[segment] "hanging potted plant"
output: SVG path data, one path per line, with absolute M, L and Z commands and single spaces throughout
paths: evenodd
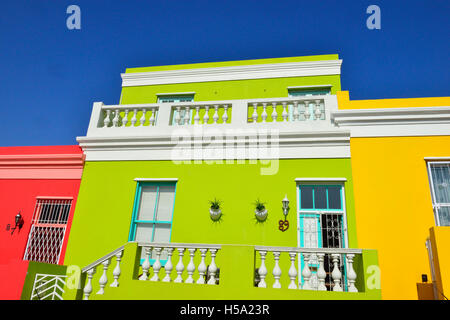
M 261 202 L 259 199 L 254 202 L 255 208 L 255 215 L 258 221 L 263 221 L 267 218 L 268 212 L 266 208 L 265 207 L 265 203 Z
M 222 213 L 221 210 L 221 201 L 216 199 L 209 201 L 210 205 L 210 209 L 209 210 L 211 219 L 214 221 L 218 220 L 220 217 Z

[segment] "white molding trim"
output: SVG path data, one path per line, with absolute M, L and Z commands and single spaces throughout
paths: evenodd
M 323 88 L 330 88 L 334 86 L 330 84 L 326 84 L 324 85 L 315 85 L 297 86 L 288 86 L 287 88 L 288 90 L 293 89 L 305 89 L 312 88 L 310 89 Z
M 173 92 L 171 93 L 156 93 L 156 96 L 173 96 L 190 95 L 195 95 L 195 92 Z
M 427 161 L 450 161 L 450 156 L 448 157 L 425 157 L 424 160 Z
M 396 108 L 339 110 L 331 112 L 331 119 L 337 126 L 351 131 L 351 137 L 380 137 L 403 136 L 425 136 L 450 135 L 450 106 L 441 106 L 437 107 L 426 107 Z
M 122 87 L 133 86 L 158 85 L 165 84 L 186 83 L 239 80 L 290 77 L 333 75 L 340 75 L 342 60 L 339 59 L 335 60 L 312 61 L 281 63 L 220 67 L 188 69 L 130 73 L 122 73 Z
M 134 181 L 141 182 L 177 182 L 178 180 L 178 178 L 135 178 Z
M 319 177 L 321 178 L 295 178 L 295 181 L 298 182 L 346 182 L 347 180 L 347 179 L 343 177 L 327 178 Z

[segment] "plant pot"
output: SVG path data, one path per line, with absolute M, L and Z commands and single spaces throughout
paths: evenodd
M 267 209 L 265 209 L 261 211 L 255 210 L 255 215 L 257 219 L 257 220 L 262 221 L 266 220 L 268 213 Z
M 210 208 L 209 213 L 210 211 L 210 216 L 213 221 L 215 221 L 219 219 L 221 215 L 222 214 L 221 209 L 216 209 Z

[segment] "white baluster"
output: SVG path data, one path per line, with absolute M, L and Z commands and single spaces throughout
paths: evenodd
M 310 118 L 311 114 L 309 108 L 309 101 L 305 101 L 305 107 L 304 111 L 305 109 L 304 114 L 305 120 L 308 120 Z
M 144 261 L 142 265 L 142 270 L 143 274 L 139 277 L 139 280 L 147 280 L 148 278 L 148 272 L 150 268 L 149 255 L 150 257 L 151 248 L 149 247 L 144 247 L 145 254 Z
M 267 286 L 265 282 L 265 278 L 267 274 L 267 269 L 265 265 L 265 260 L 267 252 L 265 251 L 259 251 L 260 256 L 261 260 L 261 264 L 258 270 L 258 273 L 260 277 L 260 281 L 259 282 L 258 287 L 264 288 L 268 287 Z
M 184 123 L 185 125 L 189 124 L 190 120 L 190 107 L 188 106 L 186 106 L 185 109 L 184 119 Z
M 110 122 L 111 122 L 110 118 L 111 110 L 107 109 L 109 110 L 106 110 L 106 115 L 104 121 L 104 127 L 108 127 Z
M 282 271 L 279 265 L 280 252 L 273 252 L 274 259 L 275 261 L 275 265 L 272 273 L 274 277 L 274 283 L 272 287 L 275 288 L 281 288 L 280 278 L 282 273 Z
M 209 120 L 209 106 L 205 106 L 205 114 L 203 118 L 203 124 L 207 124 Z
M 228 117 L 227 111 L 228 107 L 228 105 L 224 105 L 223 108 L 224 108 L 224 112 L 222 118 L 224 124 L 227 123 Z
M 253 103 L 253 109 L 252 118 L 254 123 L 255 123 L 256 125 L 258 116 L 257 109 L 257 103 Z
M 357 276 L 355 271 L 353 267 L 353 259 L 355 255 L 353 254 L 347 254 L 347 266 L 348 273 L 347 271 L 348 287 L 348 292 L 358 292 L 357 288 L 355 287 L 355 283 Z
M 315 112 L 314 110 L 315 119 L 318 120 L 321 118 L 322 112 L 320 108 L 320 100 L 315 100 Z
M 342 276 L 339 265 L 339 260 L 340 254 L 332 254 L 333 270 L 331 275 L 334 283 L 333 291 L 343 291 L 343 290 L 340 283 L 341 281 L 341 276 Z
M 267 105 L 268 104 L 264 102 L 263 104 L 262 102 L 263 108 L 263 110 L 261 116 L 263 124 L 264 123 L 266 122 L 267 116 L 268 116 L 266 111 Z
M 278 102 L 272 102 L 272 115 L 271 113 L 272 122 L 276 122 L 277 120 L 277 118 L 278 114 L 276 109 L 277 103 Z
M 119 118 L 119 111 L 117 108 L 114 112 L 114 117 L 112 122 L 114 127 L 117 127 L 118 126 Z
M 181 125 L 182 124 L 181 121 L 182 121 L 181 114 L 180 106 L 177 106 L 176 109 L 176 113 L 177 113 L 176 117 L 175 122 L 177 125 Z
M 125 114 L 122 120 L 122 126 L 125 127 L 126 127 L 126 126 L 128 122 L 128 117 L 129 109 L 125 109 Z
M 131 126 L 135 126 L 135 125 L 137 121 L 137 111 L 138 113 L 137 109 L 134 109 L 133 112 L 133 116 L 131 120 Z
M 183 283 L 182 274 L 184 270 L 184 265 L 182 260 L 184 255 L 185 249 L 186 248 L 177 248 L 179 255 L 179 260 L 176 266 L 177 277 L 176 278 L 174 281 L 176 283 Z
M 149 280 L 152 281 L 160 281 L 159 276 L 159 272 L 161 268 L 160 257 L 162 248 L 156 247 L 155 246 L 154 250 L 156 253 L 156 257 L 155 261 L 153 265 L 153 273 L 154 271 L 153 277 Z
M 103 273 L 99 280 L 100 289 L 99 290 L 97 293 L 99 295 L 103 295 L 104 293 L 104 288 L 107 282 L 107 270 L 109 266 L 110 262 L 110 259 L 107 259 L 102 263 L 103 267 Z
M 302 271 L 302 274 L 304 282 L 302 288 L 303 289 L 307 290 L 311 290 L 310 281 L 311 276 L 312 274 L 309 268 L 309 266 L 310 254 L 306 253 L 303 253 L 304 263 L 305 265 Z
M 93 275 L 94 275 L 96 271 L 95 267 L 92 268 L 87 271 L 87 274 L 88 280 L 83 290 L 84 294 L 84 300 L 88 300 L 90 295 L 92 292 L 93 291 L 92 282 Z
M 156 118 L 155 116 L 157 108 L 156 110 L 156 108 L 152 108 L 151 111 L 151 117 L 149 119 L 149 126 L 153 126 L 155 122 Z
M 174 249 L 175 248 L 166 248 L 167 254 L 168 256 L 167 261 L 164 268 L 166 273 L 164 279 L 161 281 L 166 282 L 170 282 L 171 280 L 171 279 L 170 275 L 173 269 L 173 265 L 171 260 Z
M 319 267 L 317 272 L 318 284 L 318 291 L 327 291 L 327 289 L 325 285 L 326 273 L 324 267 L 324 258 L 325 254 L 323 253 L 317 253 L 318 260 L 319 264 Z
M 288 287 L 288 289 L 297 289 L 296 280 L 295 282 L 298 272 L 297 274 L 297 270 L 295 266 L 295 262 L 297 254 L 296 252 L 289 252 L 289 255 L 291 263 L 290 270 L 289 268 L 288 274 L 291 281 Z
M 219 118 L 218 111 L 218 107 L 219 107 L 218 105 L 214 105 L 215 113 L 214 111 L 213 120 L 214 124 L 217 124 L 217 122 Z
M 142 109 L 142 115 L 140 119 L 140 126 L 144 126 L 145 120 L 146 110 L 144 109 Z
M 196 249 L 194 248 L 190 248 L 188 249 L 190 256 L 190 261 L 186 269 L 188 274 L 188 278 L 186 279 L 185 283 L 194 283 L 193 276 L 193 274 L 195 270 L 194 257 Z
M 116 265 L 113 271 L 113 275 L 114 279 L 113 283 L 111 283 L 110 287 L 118 287 L 119 285 L 118 279 L 121 273 L 120 263 L 123 252 L 122 250 L 115 255 L 116 257 Z
M 298 101 L 294 101 L 293 104 L 293 121 L 298 121 L 299 119 L 300 113 L 299 115 L 298 105 Z
M 195 110 L 196 110 L 194 118 L 194 124 L 196 125 L 200 123 L 200 118 L 199 114 L 200 106 L 195 106 Z
M 205 280 L 204 276 L 206 272 L 207 268 L 205 262 L 205 258 L 207 251 L 207 249 L 199 249 L 201 253 L 201 262 L 198 267 L 199 277 L 196 283 L 199 284 L 205 284 Z
M 289 115 L 287 111 L 287 105 L 286 105 L 287 103 L 286 102 L 282 102 L 283 108 L 282 116 L 283 120 L 284 121 L 288 121 L 288 117 Z
M 210 276 L 208 281 L 207 284 L 214 285 L 216 284 L 216 280 L 215 276 L 217 271 L 217 267 L 215 263 L 215 258 L 217 251 L 217 249 L 210 249 L 211 257 L 211 262 L 208 268 L 208 272 Z

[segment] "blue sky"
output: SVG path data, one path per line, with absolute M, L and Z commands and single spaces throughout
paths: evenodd
M 0 146 L 63 145 L 76 144 L 75 136 L 85 136 L 93 101 L 102 101 L 106 104 L 118 104 L 120 95 L 121 73 L 128 67 L 207 62 L 338 53 L 342 61 L 342 90 L 349 90 L 351 99 L 364 99 L 449 96 L 450 44 L 450 4 L 449 0 L 407 1 L 322 0 L 318 1 L 268 1 L 264 0 L 216 1 L 125 0 L 119 1 L 93 0 L 17 0 L 2 2 L 0 13 L 0 69 L 2 73 L 0 89 Z M 74 4 L 81 8 L 81 30 L 70 30 L 66 27 L 67 7 Z M 367 7 L 374 4 L 381 8 L 381 30 L 370 30 L 366 27 Z

